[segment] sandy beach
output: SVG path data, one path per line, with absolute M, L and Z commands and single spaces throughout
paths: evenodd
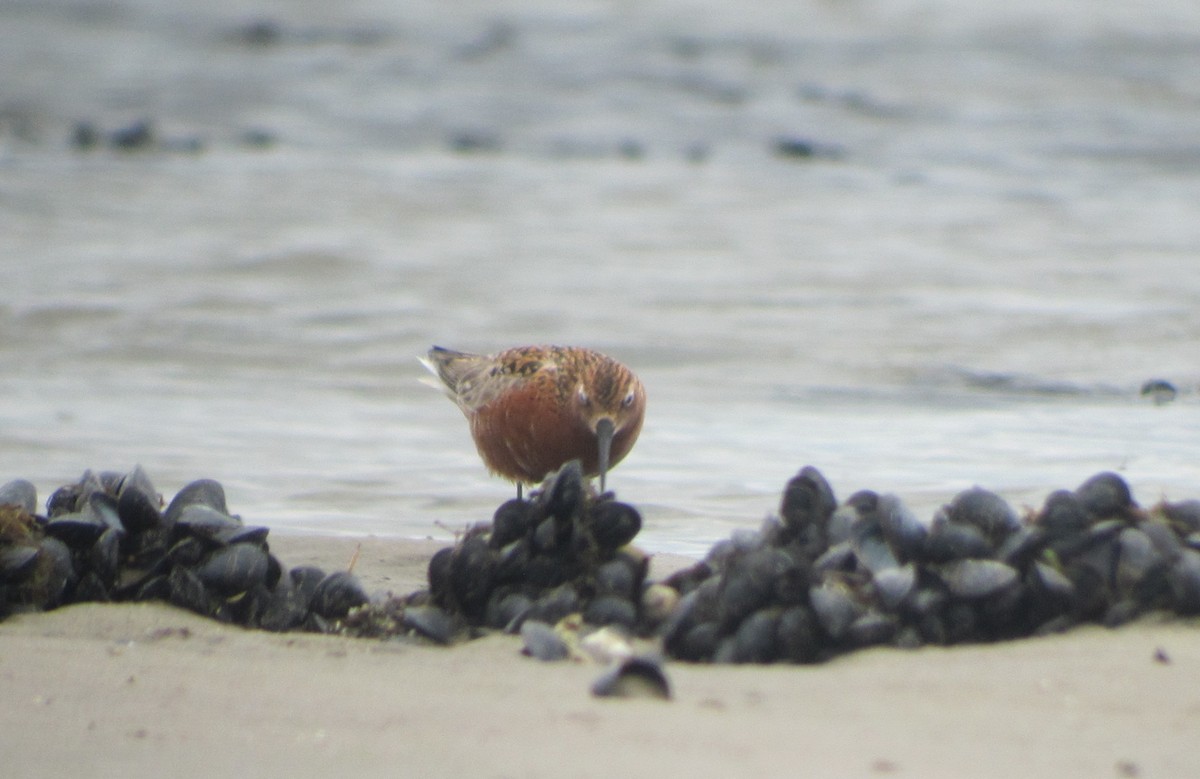
M 449 649 L 299 633 L 275 634 L 226 626 L 167 606 L 86 604 L 0 622 L 0 750 L 7 777 L 58 776 L 85 771 L 92 776 L 321 776 L 483 776 L 487 777 L 770 776 L 1184 777 L 1200 771 L 1194 736 L 1200 726 L 1200 642 L 1195 621 L 1144 621 L 1114 631 L 1092 626 L 1057 636 L 994 645 L 859 652 L 816 667 L 668 665 L 673 701 L 596 699 L 588 691 L 601 668 L 578 662 L 545 663 L 521 656 L 519 638 L 494 635 Z M 371 591 L 408 592 L 422 585 L 426 562 L 440 542 L 279 535 L 271 546 L 287 563 L 345 567 L 358 548 L 356 571 Z M 687 561 L 659 556 L 652 577 Z

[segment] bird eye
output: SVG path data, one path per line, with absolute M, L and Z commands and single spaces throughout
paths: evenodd
M 628 408 L 632 406 L 634 402 L 635 398 L 635 393 L 631 391 L 622 399 L 622 408 Z

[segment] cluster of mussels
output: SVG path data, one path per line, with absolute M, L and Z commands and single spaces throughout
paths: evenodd
M 514 631 L 528 620 L 552 624 L 577 613 L 592 626 L 617 626 L 631 632 L 646 633 L 665 616 L 671 604 L 653 601 L 654 593 L 668 588 L 646 586 L 649 558 L 629 544 L 641 528 L 641 517 L 634 507 L 614 500 L 609 493 L 596 497 L 587 493 L 578 461 L 564 465 L 530 500 L 513 499 L 497 508 L 492 522 L 469 528 L 454 546 L 442 549 L 430 559 L 428 604 L 421 607 L 459 616 L 470 625 Z M 416 605 L 410 602 L 408 620 L 412 620 Z
M 167 507 L 140 465 L 128 473 L 86 471 L 78 482 L 61 487 L 48 498 L 46 515 L 36 515 L 37 489 L 26 480 L 14 480 L 0 487 L 0 618 L 14 611 L 48 609 L 76 602 L 161 600 L 222 621 L 272 630 L 305 629 L 326 632 L 351 609 L 367 602 L 367 594 L 349 572 L 330 573 L 308 566 L 286 570 L 267 544 L 268 527 L 246 525 L 227 509 L 224 490 L 218 482 L 202 478 L 181 488 Z
M 659 631 L 669 656 L 690 661 L 737 662 L 816 662 L 849 650 L 876 645 L 914 646 L 1007 639 L 1062 630 L 1082 621 L 1118 625 L 1150 610 L 1169 610 L 1181 614 L 1200 614 L 1200 500 L 1161 504 L 1149 510 L 1138 508 L 1124 479 L 1111 472 L 1096 474 L 1074 491 L 1060 490 L 1049 495 L 1041 510 L 1022 520 L 1000 496 L 978 487 L 960 493 L 926 525 L 918 520 L 895 496 L 860 490 L 839 505 L 830 486 L 817 469 L 807 466 L 786 485 L 779 516 L 769 517 L 760 530 L 740 532 L 712 547 L 705 560 L 666 579 L 683 597 Z

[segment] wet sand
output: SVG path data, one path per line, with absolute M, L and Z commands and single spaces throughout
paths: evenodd
M 1200 638 L 1195 621 L 1145 621 L 1113 631 L 1091 626 L 1058 636 L 983 646 L 863 651 L 820 666 L 668 666 L 674 700 L 596 700 L 588 691 L 600 668 L 579 663 L 543 663 L 521 656 L 516 637 L 492 636 L 450 649 L 305 634 L 272 634 L 225 626 L 164 605 L 87 605 L 12 618 L 0 624 L 0 745 L 6 777 L 49 776 L 87 771 L 90 776 L 316 776 L 320 775 L 387 776 L 563 777 L 663 776 L 1178 777 L 1200 775 L 1195 733 L 1200 732 Z M 271 545 L 286 563 L 345 567 L 358 549 L 357 571 L 369 589 L 407 592 L 422 585 L 427 558 L 442 542 L 279 535 Z M 657 578 L 686 560 L 659 556 L 651 575 Z

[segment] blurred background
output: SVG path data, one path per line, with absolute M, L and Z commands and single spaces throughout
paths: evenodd
M 626 362 L 645 380 L 650 406 L 640 442 L 608 483 L 644 511 L 643 547 L 694 554 L 775 510 L 785 481 L 807 463 L 822 469 L 841 499 L 862 487 L 898 494 L 925 519 L 958 491 L 978 483 L 1027 508 L 1103 469 L 1123 473 L 1140 502 L 1200 497 L 1200 6 L 1189 0 L 959 3 L 948 0 L 766 0 L 762 2 L 362 1 L 0 0 L 0 480 L 31 478 L 44 497 L 88 468 L 124 471 L 141 462 L 166 496 L 197 477 L 220 479 L 235 513 L 280 531 L 451 537 L 450 531 L 486 518 L 514 489 L 484 472 L 459 410 L 420 382 L 418 356 L 433 344 L 484 353 L 527 342 L 589 345 Z M 1178 395 L 1162 404 L 1140 392 L 1148 379 L 1168 380 Z

